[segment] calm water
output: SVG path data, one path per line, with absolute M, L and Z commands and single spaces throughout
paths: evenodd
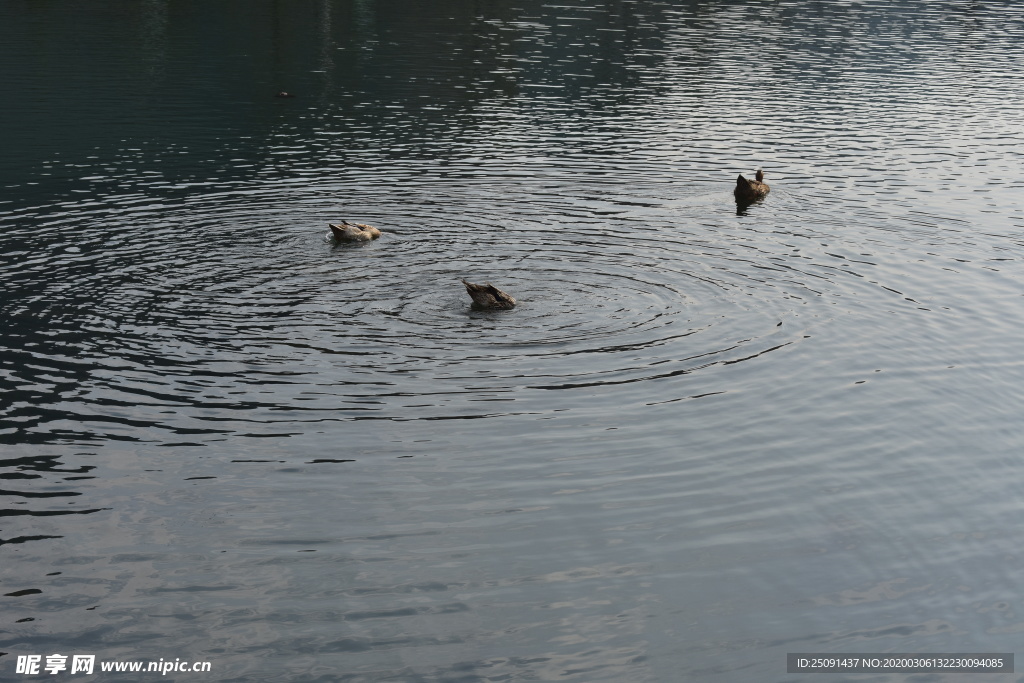
M 3 156 L 0 160 L 0 517 L 0 678 L 13 678 L 18 655 L 93 654 L 100 660 L 208 660 L 211 673 L 108 674 L 99 681 L 787 681 L 786 652 L 1016 652 L 1023 657 L 1024 425 L 1024 199 L 1024 8 L 1009 2 L 499 2 L 7 2 L 0 3 Z M 512 312 L 473 311 L 458 280 L 498 283 L 522 302 Z M 373 244 L 338 247 L 325 239 L 327 222 L 346 217 L 386 231 Z M 736 175 L 762 167 L 773 189 L 765 202 L 738 208 L 731 194 Z M 965 677 L 891 674 L 822 680 L 951 681 Z

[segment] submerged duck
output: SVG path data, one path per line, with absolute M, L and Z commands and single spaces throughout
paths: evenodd
M 462 282 L 465 286 L 467 291 L 473 300 L 474 304 L 480 307 L 490 309 L 512 309 L 516 304 L 516 300 L 511 296 L 489 283 L 481 285 L 471 283 L 463 279 Z
M 769 193 L 770 189 L 768 185 L 763 182 L 764 174 L 760 168 L 756 173 L 755 180 L 746 179 L 741 173 L 738 177 L 734 193 L 737 199 L 743 201 L 751 201 L 763 197 Z
M 352 223 L 342 220 L 340 224 L 329 224 L 333 237 L 340 242 L 363 242 L 372 240 L 377 238 L 382 234 L 379 229 L 369 225 L 364 224 Z

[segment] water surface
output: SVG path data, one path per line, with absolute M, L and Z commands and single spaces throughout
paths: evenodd
M 786 652 L 1014 652 L 1020 633 L 1021 421 L 1024 213 L 1020 185 L 1024 12 L 1012 3 L 467 2 L 419 3 L 167 3 L 5 3 L 0 9 L 0 69 L 9 103 L 0 114 L 9 141 L 0 165 L 0 448 L 3 629 L 0 668 L 11 673 L 19 654 L 95 654 L 100 660 L 209 660 L 211 674 L 168 674 L 164 680 L 271 681 L 787 681 Z M 459 279 L 494 282 L 521 301 L 513 311 L 473 311 Z M 385 234 L 371 245 L 333 245 L 325 224 L 342 218 L 378 225 Z M 762 167 L 773 190 L 763 202 L 738 207 L 731 194 L 736 175 Z

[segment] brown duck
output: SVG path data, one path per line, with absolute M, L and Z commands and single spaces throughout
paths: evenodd
M 767 195 L 770 190 L 769 186 L 763 182 L 764 176 L 763 172 L 760 168 L 756 173 L 755 180 L 746 179 L 741 173 L 737 179 L 737 184 L 734 191 L 737 200 L 744 201 L 752 201 Z
M 465 286 L 467 291 L 473 300 L 474 304 L 482 308 L 503 310 L 513 308 L 516 304 L 516 300 L 511 296 L 489 283 L 483 285 L 471 283 L 463 279 L 462 281 Z
M 329 224 L 333 237 L 339 242 L 363 242 L 377 239 L 381 233 L 379 229 L 366 224 L 350 223 L 348 221 L 342 220 L 340 224 Z

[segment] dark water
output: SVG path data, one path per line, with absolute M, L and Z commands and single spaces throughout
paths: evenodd
M 1024 233 L 1021 166 L 1024 137 L 1024 9 L 1011 2 L 372 2 L 8 2 L 0 4 L 3 155 L 0 159 L 0 606 L 0 678 L 13 677 L 18 655 L 93 654 L 100 660 L 208 660 L 211 673 L 146 674 L 139 681 L 787 681 L 786 652 L 1014 652 L 1024 631 L 1022 532 Z M 495 282 L 521 300 L 512 312 L 473 311 L 458 279 Z M 325 239 L 327 222 L 345 218 L 378 225 L 385 235 L 369 245 L 336 246 Z M 736 175 L 762 167 L 773 190 L 763 202 L 739 208 L 730 194 Z M 966 680 L 961 676 L 828 676 L 828 680 Z

